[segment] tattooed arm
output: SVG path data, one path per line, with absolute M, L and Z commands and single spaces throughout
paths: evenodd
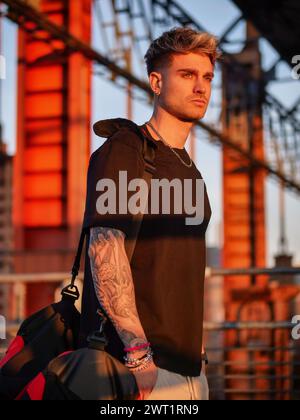
M 125 347 L 133 347 L 147 341 L 146 337 L 137 312 L 132 275 L 124 244 L 125 236 L 123 232 L 109 228 L 103 228 L 99 227 L 91 229 L 89 249 L 89 254 L 95 290 L 98 299 L 101 305 L 109 317 L 117 331 Z
M 94 285 L 97 297 L 102 307 L 113 324 L 125 347 L 133 347 L 139 344 L 147 342 L 146 336 L 140 321 L 136 306 L 134 287 L 131 269 L 125 249 L 125 234 L 121 231 L 108 228 L 97 227 L 91 229 L 89 249 L 89 254 Z M 135 373 L 135 375 L 140 392 L 141 398 L 144 399 L 149 395 L 153 388 L 157 378 L 157 369 L 152 362 L 149 367 L 141 372 Z M 134 353 L 138 358 L 141 354 Z

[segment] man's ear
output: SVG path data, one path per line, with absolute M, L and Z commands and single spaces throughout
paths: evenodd
M 162 86 L 161 74 L 157 72 L 152 72 L 149 77 L 149 80 L 152 91 L 156 94 L 160 94 L 160 93 Z

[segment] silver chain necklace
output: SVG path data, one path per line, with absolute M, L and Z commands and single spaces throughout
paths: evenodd
M 157 135 L 162 142 L 169 147 L 172 151 L 178 158 L 186 167 L 191 168 L 193 164 L 191 157 L 189 157 L 190 159 L 190 163 L 188 164 L 185 162 L 184 161 L 179 154 L 175 151 L 173 147 L 163 139 L 159 132 L 155 129 L 150 121 L 149 120 L 146 124 L 150 126 Z

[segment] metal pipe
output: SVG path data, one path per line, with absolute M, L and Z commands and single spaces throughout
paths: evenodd
M 236 330 L 246 330 L 257 329 L 261 330 L 266 329 L 270 330 L 279 329 L 292 329 L 296 325 L 290 322 L 283 321 L 281 322 L 226 322 L 222 323 L 216 322 L 204 322 L 204 329 L 208 331 L 215 331 Z M 299 290 L 300 292 L 300 287 Z
M 0 284 L 7 284 L 24 283 L 29 284 L 27 283 L 33 284 L 31 283 L 55 282 L 60 283 L 68 279 L 71 281 L 71 273 L 56 272 L 58 273 L 43 273 L 21 274 L 0 274 Z M 83 273 L 79 273 L 77 279 L 82 280 L 83 278 Z
M 206 267 L 206 277 L 226 276 L 235 275 L 239 275 L 243 276 L 248 274 L 263 275 L 269 274 L 270 275 L 293 275 L 300 274 L 300 267 L 290 268 L 238 268 L 234 269 L 216 268 Z M 58 272 L 54 273 L 37 273 L 15 274 L 0 274 L 0 284 L 25 283 L 48 282 L 61 282 L 66 279 L 70 278 L 70 273 L 66 272 Z M 79 279 L 83 279 L 85 273 L 81 272 L 78 277 Z M 300 285 L 299 287 L 299 293 L 300 291 Z
M 234 275 L 236 276 L 251 275 L 295 275 L 300 274 L 300 267 L 294 267 L 290 268 L 286 267 L 262 268 L 257 267 L 241 268 L 218 268 L 206 267 L 206 277 L 227 276 Z M 299 290 L 300 292 L 300 285 Z

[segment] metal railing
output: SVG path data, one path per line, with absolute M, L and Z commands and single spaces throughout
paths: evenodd
M 210 395 L 213 400 L 243 399 L 252 400 L 296 400 L 300 399 L 300 340 L 293 339 L 292 332 L 295 327 L 291 322 L 292 318 L 289 297 L 286 302 L 278 302 L 276 297 L 271 304 L 272 293 L 276 288 L 283 293 L 288 284 L 288 289 L 295 298 L 300 292 L 300 286 L 293 282 L 295 276 L 300 274 L 300 267 L 295 267 L 256 268 L 258 267 L 229 269 L 219 268 L 208 268 L 206 272 L 207 280 L 214 277 L 222 278 L 226 287 L 227 277 L 246 276 L 256 279 L 261 276 L 273 282 L 268 284 L 270 295 L 268 297 L 267 287 L 259 289 L 257 286 L 249 290 L 241 288 L 234 296 L 239 296 L 240 310 L 236 310 L 236 322 L 204 322 L 206 348 L 210 361 L 207 371 L 210 388 Z M 251 307 L 252 303 L 264 306 L 258 318 L 245 316 L 248 312 L 243 312 L 247 304 Z M 267 322 L 263 321 L 266 312 L 269 317 Z M 282 321 L 283 314 L 288 318 Z M 277 323 L 272 319 L 281 319 Z M 233 300 L 232 305 L 238 305 Z M 259 322 L 253 321 L 259 318 Z M 279 288 L 282 283 L 283 289 Z M 273 309 L 277 304 L 277 309 Z
M 293 339 L 291 333 L 295 325 L 289 322 L 254 322 L 232 323 L 215 323 L 209 322 L 204 325 L 207 342 L 217 342 L 216 346 L 209 344 L 206 348 L 210 360 L 207 371 L 207 375 L 210 387 L 210 396 L 212 400 L 226 400 L 230 399 L 241 400 L 300 400 L 300 341 Z M 262 331 L 258 336 L 256 342 L 245 344 L 239 340 L 239 334 Z M 236 337 L 233 343 L 226 343 L 227 339 L 226 335 L 228 331 L 233 332 Z M 277 345 L 273 342 L 275 335 L 280 336 Z M 289 343 L 280 345 L 280 337 L 283 343 Z

